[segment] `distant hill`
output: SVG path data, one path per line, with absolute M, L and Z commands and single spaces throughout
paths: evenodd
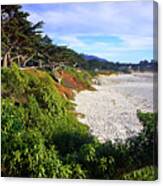
M 86 60 L 88 61 L 93 60 L 100 62 L 108 62 L 106 59 L 102 58 L 92 55 L 90 55 L 82 54 L 81 56 Z
M 130 63 L 124 63 L 107 61 L 107 60 L 96 56 L 83 54 L 81 56 L 84 60 L 84 62 L 80 63 L 79 66 L 84 69 L 94 71 L 106 71 L 104 70 L 116 71 L 121 72 L 128 73 L 132 71 L 157 71 L 157 61 L 153 60 L 149 61 L 147 60 L 143 60 L 136 64 Z

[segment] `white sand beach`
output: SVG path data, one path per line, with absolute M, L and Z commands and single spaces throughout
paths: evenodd
M 156 109 L 153 106 L 153 73 L 135 73 L 133 74 L 122 74 L 115 76 L 109 76 L 101 75 L 95 80 L 96 84 L 92 85 L 96 88 L 96 91 L 91 91 L 85 90 L 76 95 L 75 102 L 77 104 L 76 108 L 76 112 L 84 114 L 86 116 L 83 118 L 79 118 L 80 121 L 86 124 L 90 127 L 90 131 L 93 135 L 97 136 L 100 141 L 104 142 L 108 140 L 112 140 L 113 141 L 118 138 L 124 140 L 129 137 L 136 135 L 142 130 L 142 125 L 137 117 L 137 110 L 140 110 L 144 112 L 152 112 Z

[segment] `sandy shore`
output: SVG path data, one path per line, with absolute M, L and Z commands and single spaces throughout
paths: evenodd
M 95 80 L 96 84 L 94 86 L 97 91 L 91 91 L 85 90 L 76 95 L 75 102 L 77 104 L 76 111 L 85 115 L 85 118 L 79 118 L 80 121 L 86 124 L 90 127 L 90 131 L 93 135 L 97 136 L 100 141 L 103 142 L 107 141 L 109 139 L 113 141 L 118 138 L 124 140 L 129 137 L 136 135 L 142 130 L 142 125 L 139 121 L 137 117 L 137 109 L 146 112 L 153 112 L 153 74 L 148 73 L 136 74 L 131 74 L 127 75 L 123 74 L 116 76 L 107 76 L 101 75 Z

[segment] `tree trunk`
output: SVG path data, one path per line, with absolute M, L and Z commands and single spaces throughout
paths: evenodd
M 8 66 L 11 67 L 12 66 L 12 62 L 10 52 L 8 52 Z
M 17 62 L 20 68 L 21 65 L 21 63 L 20 59 L 24 56 L 20 55 L 18 55 L 16 56 L 11 58 L 11 62 L 13 63 L 15 59 L 16 60 L 17 58 Z
M 39 68 L 42 68 L 42 62 L 43 61 L 39 60 Z
M 10 47 L 5 54 L 3 60 L 3 67 L 8 67 L 8 66 L 11 62 L 11 58 L 10 53 L 12 49 L 12 47 Z
M 34 53 L 33 55 L 27 58 L 25 57 L 23 57 L 23 67 L 25 67 L 28 61 L 32 59 L 34 57 Z
M 8 65 L 8 51 L 4 56 L 3 63 L 3 67 L 7 67 Z
M 18 62 L 19 68 L 21 65 L 20 60 L 20 56 L 18 56 Z

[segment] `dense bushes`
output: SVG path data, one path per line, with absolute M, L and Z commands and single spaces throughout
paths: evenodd
M 149 166 L 145 167 L 141 169 L 133 171 L 130 173 L 126 174 L 122 176 L 122 179 L 127 180 L 137 180 L 148 181 L 146 180 L 150 181 L 153 181 L 155 177 L 156 179 L 157 175 L 157 168 L 156 168 L 152 166 Z
M 88 71 L 82 70 L 82 71 L 78 69 L 78 70 L 74 68 L 70 67 L 66 67 L 65 72 L 67 72 L 73 76 L 78 82 L 79 84 L 80 82 L 83 86 L 83 88 L 91 88 L 91 81 L 93 76 L 94 75 L 87 72 Z
M 78 121 L 72 111 L 73 107 L 70 101 L 66 100 L 61 96 L 56 88 L 53 80 L 47 72 L 32 69 L 20 70 L 15 66 L 11 68 L 6 68 L 2 69 L 2 130 L 1 134 L 2 144 L 2 176 L 45 177 L 68 178 L 113 179 L 132 179 L 153 180 L 157 178 L 157 131 L 156 127 L 157 121 L 157 114 L 147 113 L 138 113 L 138 116 L 143 123 L 144 127 L 139 136 L 129 139 L 124 143 L 118 141 L 114 144 L 109 141 L 103 145 L 94 137 L 90 136 L 88 127 Z
M 46 177 L 61 177 L 59 170 L 50 170 L 48 174 L 42 173 L 42 171 L 46 172 L 45 167 L 50 168 L 47 164 L 49 160 L 55 163 L 57 160 L 55 154 L 57 154 L 53 147 L 56 149 L 60 149 L 59 153 L 66 153 L 70 151 L 73 152 L 83 144 L 90 142 L 91 138 L 88 133 L 88 127 L 80 124 L 71 112 L 72 108 L 72 104 L 61 96 L 55 87 L 52 79 L 47 73 L 35 70 L 21 71 L 15 66 L 11 68 L 2 69 L 2 176 L 16 176 L 39 177 L 37 176 Z M 56 169 L 57 166 L 50 165 Z M 62 168 L 62 170 L 64 167 L 61 162 Z M 62 162 L 63 161 L 59 160 L 57 161 Z M 50 160 L 51 156 L 52 160 Z
M 157 151 L 158 151 L 157 132 L 157 114 L 153 113 L 144 113 L 138 112 L 138 116 L 140 120 L 141 121 L 142 121 L 144 127 L 142 131 L 139 135 L 139 136 L 128 140 L 131 150 L 130 151 L 132 152 L 130 152 L 134 161 L 137 166 L 142 167 L 140 166 L 152 165 L 157 166 L 157 162 L 158 160 L 157 155 L 158 157 Z

